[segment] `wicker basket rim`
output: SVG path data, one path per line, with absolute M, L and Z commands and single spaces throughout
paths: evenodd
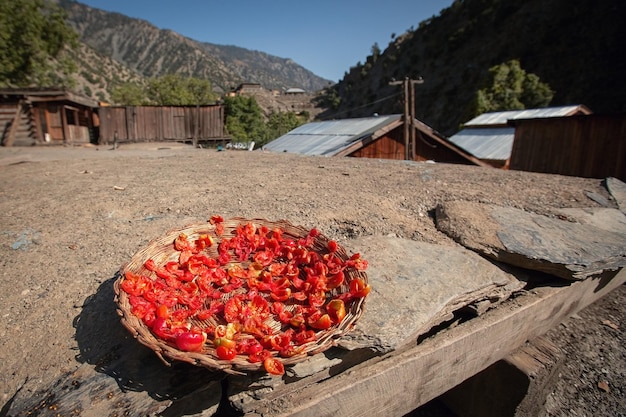
M 207 347 L 201 352 L 186 352 L 180 350 L 154 335 L 142 321 L 132 313 L 128 295 L 120 287 L 127 271 L 146 273 L 144 262 L 153 257 L 171 256 L 175 251 L 172 242 L 182 232 L 190 238 L 197 234 L 214 231 L 215 226 L 207 222 L 205 223 L 194 223 L 178 228 L 173 228 L 151 240 L 134 254 L 129 261 L 123 264 L 113 285 L 117 312 L 124 327 L 142 344 L 154 351 L 162 361 L 169 365 L 169 360 L 181 361 L 200 366 L 233 374 L 241 374 L 262 369 L 262 363 L 251 363 L 243 355 L 238 355 L 232 360 L 227 361 L 217 358 L 212 347 Z M 338 338 L 350 331 L 363 312 L 365 298 L 359 298 L 346 307 L 346 317 L 339 323 L 326 330 L 317 332 L 317 341 L 304 344 L 302 353 L 288 358 L 280 358 L 284 365 L 292 365 L 302 361 L 311 355 L 320 353 L 335 345 Z M 249 219 L 242 217 L 233 217 L 223 221 L 226 230 L 232 232 L 239 225 L 250 222 L 258 226 L 280 227 L 284 234 L 299 238 L 307 235 L 310 229 L 294 225 L 286 220 L 271 221 L 259 218 Z M 357 277 L 367 282 L 367 273 L 354 270 L 346 278 L 347 282 L 351 279 Z M 317 247 L 326 246 L 329 239 L 320 233 L 314 240 Z M 347 254 L 342 246 L 338 246 L 337 253 L 347 260 Z

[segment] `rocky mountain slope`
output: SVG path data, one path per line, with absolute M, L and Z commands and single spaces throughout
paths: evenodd
M 277 57 L 261 52 L 233 46 L 226 46 L 200 42 L 190 39 L 170 30 L 159 29 L 147 21 L 93 8 L 71 0 L 58 0 L 59 4 L 67 11 L 69 24 L 79 33 L 85 54 L 79 52 L 82 81 L 78 84 L 90 84 L 84 82 L 85 78 L 98 78 L 110 85 L 120 82 L 175 73 L 210 80 L 214 88 L 220 91 L 228 91 L 243 82 L 260 83 L 264 88 L 281 90 L 293 87 L 301 88 L 311 92 L 320 90 L 328 85 L 329 81 L 317 76 L 289 59 Z M 115 64 L 102 66 L 96 56 L 113 59 Z M 102 91 L 110 91 L 110 86 Z
M 333 87 L 332 96 L 339 105 L 325 114 L 327 118 L 364 116 L 374 114 L 402 113 L 401 86 L 389 85 L 392 80 L 423 77 L 424 83 L 416 87 L 416 114 L 418 118 L 445 134 L 455 134 L 460 124 L 471 118 L 470 105 L 478 89 L 482 88 L 489 68 L 512 59 L 518 59 L 523 69 L 536 75 L 556 92 L 551 105 L 585 104 L 595 112 L 626 111 L 626 83 L 620 81 L 626 65 L 621 39 L 626 39 L 626 25 L 622 24 L 626 12 L 626 2 L 611 1 L 598 3 L 592 0 L 532 0 L 521 2 L 514 0 L 456 0 L 451 6 L 427 21 L 417 23 L 418 27 L 392 39 L 388 46 L 381 51 L 375 51 L 361 63 L 357 63 L 341 81 Z
M 68 51 L 73 57 L 79 69 L 78 73 L 73 76 L 76 83 L 71 89 L 83 95 L 97 100 L 101 102 L 110 102 L 110 97 L 111 89 L 122 83 L 133 83 L 142 84 L 146 81 L 144 76 L 115 60 L 112 57 L 103 55 L 98 52 L 84 43 L 80 43 L 78 50 Z
M 123 81 L 141 82 L 145 78 L 173 72 L 208 79 L 217 90 L 228 91 L 243 81 L 259 83 L 267 90 L 300 87 L 312 93 L 325 89 L 328 99 L 317 102 L 323 110 L 319 119 L 336 119 L 402 112 L 403 102 L 401 87 L 390 84 L 395 80 L 423 77 L 424 83 L 416 86 L 416 114 L 418 118 L 445 135 L 456 134 L 461 124 L 472 117 L 472 102 L 478 89 L 483 88 L 489 68 L 512 59 L 518 59 L 525 71 L 536 75 L 556 92 L 551 105 L 585 104 L 595 113 L 626 111 L 626 83 L 619 82 L 626 67 L 626 55 L 622 53 L 621 39 L 626 39 L 626 27 L 620 20 L 626 13 L 626 2 L 595 2 L 591 0 L 530 0 L 524 3 L 513 0 L 457 0 L 439 14 L 392 38 L 386 48 L 372 47 L 372 54 L 348 70 L 340 82 L 333 85 L 289 60 L 238 47 L 198 42 L 169 30 L 162 30 L 145 21 L 88 7 L 71 0 L 57 0 L 69 13 L 69 22 L 79 33 L 88 57 L 82 54 L 80 80 L 83 91 L 97 98 L 106 97 L 112 86 Z M 270 103 L 267 108 L 282 109 L 279 103 Z

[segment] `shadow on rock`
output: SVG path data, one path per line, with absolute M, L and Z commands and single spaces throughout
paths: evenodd
M 91 364 L 98 373 L 102 373 L 114 378 L 122 391 L 146 391 L 153 399 L 175 401 L 196 392 L 205 392 L 209 386 L 216 389 L 216 396 L 201 396 L 207 399 L 207 408 L 220 401 L 220 380 L 224 378 L 224 374 L 181 362 L 175 362 L 168 366 L 151 350 L 138 342 L 123 326 L 117 313 L 117 306 L 114 300 L 113 282 L 119 277 L 117 275 L 102 284 L 96 293 L 85 300 L 80 314 L 74 319 L 75 335 L 80 351 L 76 358 L 78 362 Z

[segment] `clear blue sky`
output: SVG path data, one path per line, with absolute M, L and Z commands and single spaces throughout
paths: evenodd
M 348 70 L 359 62 L 364 63 L 376 42 L 382 51 L 388 46 L 392 34 L 398 36 L 412 27 L 417 28 L 422 21 L 439 14 L 441 10 L 450 6 L 454 0 L 327 0 L 304 2 L 289 0 L 220 0 L 78 0 L 89 6 L 145 20 L 159 28 L 172 30 L 195 40 L 224 45 L 232 45 L 263 52 L 283 58 L 289 58 L 317 75 L 335 82 L 339 81 Z

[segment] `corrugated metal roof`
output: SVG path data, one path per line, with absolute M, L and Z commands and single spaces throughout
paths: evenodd
M 284 152 L 308 155 L 319 155 L 332 156 L 359 140 L 368 137 L 381 128 L 399 119 L 402 115 L 388 115 L 375 117 L 314 122 L 303 125 L 272 141 L 265 145 L 262 149 L 277 152 Z
M 289 88 L 284 92 L 287 93 L 305 93 L 305 90 L 301 88 Z
M 569 106 L 554 107 L 535 109 L 529 109 L 513 111 L 508 111 L 484 113 L 464 124 L 466 126 L 505 125 L 508 120 L 523 119 L 537 118 L 560 117 L 570 115 L 578 110 L 585 111 L 584 106 L 576 105 L 571 105 Z
M 505 128 L 476 128 L 464 129 L 451 137 L 448 140 L 480 159 L 499 160 L 507 160 L 511 155 L 514 138 L 515 129 L 512 127 Z

